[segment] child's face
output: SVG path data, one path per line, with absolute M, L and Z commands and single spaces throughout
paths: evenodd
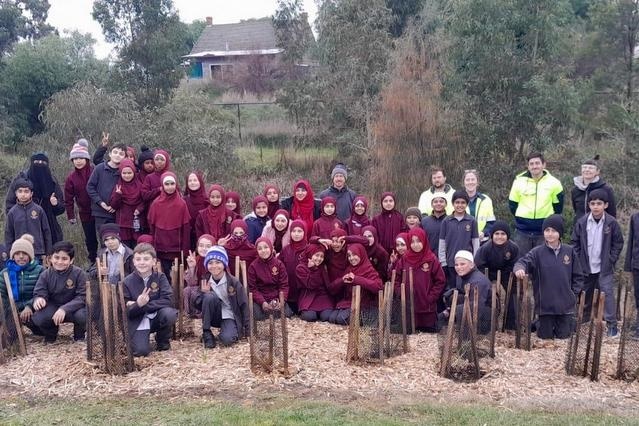
M 210 240 L 206 238 L 201 238 L 198 242 L 197 247 L 197 251 L 199 256 L 201 257 L 205 257 L 208 250 L 213 246 L 213 242 Z
M 20 251 L 19 251 L 15 253 L 12 259 L 15 261 L 18 266 L 24 266 L 26 265 L 30 262 L 30 258 L 28 254 L 24 252 Z
M 335 252 L 340 252 L 344 246 L 344 242 L 342 241 L 340 241 L 339 237 L 332 237 L 331 242 L 331 249 Z
M 290 232 L 291 239 L 296 242 L 302 241 L 304 237 L 304 231 L 300 228 L 296 226 L 297 227 L 292 228 Z
M 114 251 L 118 249 L 120 245 L 120 241 L 115 237 L 113 236 L 109 236 L 105 238 L 104 243 L 107 249 Z
M 72 161 L 75 168 L 77 169 L 81 169 L 85 167 L 88 162 L 88 160 L 84 158 L 74 158 Z
M 275 219 L 274 220 L 274 228 L 281 232 L 285 230 L 288 224 L 288 220 L 284 217 L 281 215 L 277 215 Z
M 255 215 L 261 218 L 265 217 L 268 213 L 268 207 L 266 203 L 262 202 L 261 202 L 257 204 L 255 208 Z
M 549 227 L 544 230 L 544 238 L 547 243 L 551 245 L 554 245 L 558 243 L 560 239 L 560 236 L 558 232 L 554 229 L 550 227 Z
M 151 274 L 153 266 L 155 265 L 156 259 L 149 253 L 134 253 L 133 262 L 135 268 L 139 274 L 145 276 Z
M 371 231 L 367 230 L 368 231 L 364 231 L 362 235 L 364 237 L 368 240 L 368 246 L 373 246 L 374 242 L 375 244 L 375 239 L 373 234 Z
M 239 227 L 235 227 L 232 232 L 233 236 L 240 238 L 242 238 L 245 234 L 245 232 L 243 228 Z
M 155 167 L 154 160 L 152 159 L 147 159 L 149 160 L 145 160 L 143 164 L 143 168 L 146 173 L 151 173 L 155 171 Z
M 210 203 L 213 207 L 217 207 L 221 205 L 222 201 L 222 196 L 220 192 L 216 190 L 214 190 L 210 193 L 209 198 Z
M 267 259 L 271 256 L 271 250 L 268 244 L 264 242 L 260 242 L 257 246 L 257 248 L 258 256 L 262 259 L 266 260 Z
M 57 271 L 64 271 L 68 269 L 73 262 L 73 259 L 69 255 L 69 254 L 63 251 L 59 251 L 54 253 L 53 253 L 50 259 L 51 264 L 53 268 Z
M 126 155 L 125 151 L 119 148 L 113 148 L 110 152 L 109 157 L 111 162 L 112 162 L 117 165 L 124 159 Z
M 215 260 L 211 260 L 207 265 L 207 269 L 215 279 L 217 279 L 221 278 L 225 271 L 225 269 L 224 265 L 221 261 Z
M 279 199 L 279 194 L 275 188 L 269 188 L 267 192 L 266 193 L 266 197 L 269 202 L 277 202 Z
M 200 189 L 200 182 L 197 176 L 193 173 L 192 173 L 188 176 L 187 183 L 187 187 L 192 191 L 196 191 Z
M 330 216 L 334 214 L 335 212 L 335 205 L 331 203 L 326 203 L 323 209 L 323 210 L 326 215 Z
M 405 243 L 402 239 L 397 239 L 395 249 L 396 247 L 396 252 L 401 255 L 404 255 L 407 249 L 407 247 Z
M 312 255 L 311 259 L 315 265 L 315 266 L 319 266 L 323 263 L 324 259 L 324 253 L 322 252 L 317 252 Z
M 166 159 L 163 155 L 159 154 L 154 156 L 154 165 L 155 171 L 163 171 L 166 165 Z
M 235 200 L 231 198 L 228 198 L 225 205 L 229 210 L 233 211 L 237 208 L 237 204 Z
M 589 205 L 591 212 L 595 218 L 599 218 L 603 216 L 604 213 L 606 208 L 608 207 L 608 203 L 601 200 L 591 200 L 590 202 L 589 200 Z
M 461 199 L 458 199 L 453 202 L 454 210 L 456 214 L 461 215 L 465 214 L 466 210 L 467 204 L 465 200 L 460 198 Z
M 382 206 L 384 210 L 389 211 L 393 210 L 395 206 L 395 202 L 393 198 L 394 197 L 388 196 L 382 200 Z
M 22 204 L 25 204 L 31 201 L 33 192 L 28 188 L 24 187 L 26 188 L 18 188 L 16 191 L 16 197 L 18 202 Z
M 308 193 L 306 189 L 303 187 L 297 187 L 295 191 L 295 196 L 297 200 L 302 201 L 305 199 Z
M 494 232 L 493 231 L 492 238 L 493 243 L 500 246 L 506 243 L 508 239 L 508 238 L 507 234 L 503 231 L 499 230 Z
M 474 263 L 469 261 L 469 260 L 462 258 L 456 258 L 455 261 L 455 269 L 456 273 L 460 276 L 464 276 L 471 272 L 474 266 Z
M 351 252 L 353 251 L 348 250 L 347 254 L 349 262 L 352 266 L 358 266 L 361 260 L 359 256 L 355 253 Z
M 406 216 L 405 220 L 407 225 L 410 228 L 408 229 L 412 229 L 416 227 L 421 223 L 420 218 L 417 218 L 419 217 L 412 215 L 408 215 L 410 216 Z
M 444 213 L 446 208 L 447 201 L 444 198 L 438 197 L 432 200 L 431 204 L 434 212 L 438 214 Z
M 130 182 L 134 179 L 135 175 L 134 171 L 129 167 L 124 167 L 121 172 L 120 174 L 122 178 L 125 182 Z
M 413 236 L 411 239 L 411 249 L 415 252 L 421 252 L 424 248 L 424 246 L 420 239 L 416 236 Z
M 176 184 L 174 181 L 170 180 L 163 182 L 163 188 L 165 192 L 165 193 L 169 194 L 169 195 L 174 193 L 176 190 Z
M 357 215 L 361 215 L 365 214 L 366 210 L 364 204 L 360 202 L 354 206 L 354 210 Z

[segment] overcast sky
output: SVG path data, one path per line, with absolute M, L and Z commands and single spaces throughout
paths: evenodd
M 243 19 L 258 18 L 272 15 L 277 7 L 277 0 L 172 0 L 182 21 L 189 23 L 197 19 L 204 20 L 206 16 L 213 16 L 213 23 L 229 23 L 238 22 Z M 91 33 L 97 41 L 95 48 L 98 58 L 106 58 L 112 49 L 104 40 L 99 24 L 93 20 L 91 15 L 93 0 L 49 0 L 51 6 L 49 11 L 48 22 L 62 32 L 66 29 L 79 31 L 83 33 Z M 304 9 L 309 13 L 309 20 L 312 25 L 315 18 L 317 8 L 314 0 L 304 0 Z

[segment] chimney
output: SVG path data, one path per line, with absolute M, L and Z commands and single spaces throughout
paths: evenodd
M 207 26 L 212 26 L 213 24 L 213 17 L 209 16 L 206 17 L 206 22 Z

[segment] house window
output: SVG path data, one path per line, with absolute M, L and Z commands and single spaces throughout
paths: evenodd
M 224 79 L 230 77 L 232 73 L 232 65 L 228 64 L 215 64 L 210 66 L 211 74 L 212 79 Z

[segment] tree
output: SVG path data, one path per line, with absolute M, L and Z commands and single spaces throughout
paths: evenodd
M 386 7 L 391 10 L 391 12 L 393 19 L 390 28 L 390 33 L 395 37 L 400 37 L 403 33 L 408 23 L 410 18 L 415 16 L 421 11 L 424 1 L 425 0 L 386 0 Z
M 207 23 L 203 20 L 193 20 L 190 24 L 186 24 L 188 32 L 188 42 L 187 42 L 190 51 L 196 43 L 199 38 L 207 25 Z
M 94 2 L 93 16 L 100 24 L 107 41 L 115 44 L 119 57 L 114 78 L 115 87 L 133 92 L 139 104 L 144 107 L 154 107 L 161 106 L 169 100 L 173 89 L 177 87 L 184 74 L 181 57 L 189 52 L 189 32 L 187 26 L 180 21 L 171 0 L 148 1 L 144 0 L 98 0 Z
M 0 0 L 0 58 L 5 54 L 10 51 L 14 44 L 21 39 L 38 39 L 54 32 L 54 28 L 48 24 L 46 22 L 50 6 L 48 0 Z

